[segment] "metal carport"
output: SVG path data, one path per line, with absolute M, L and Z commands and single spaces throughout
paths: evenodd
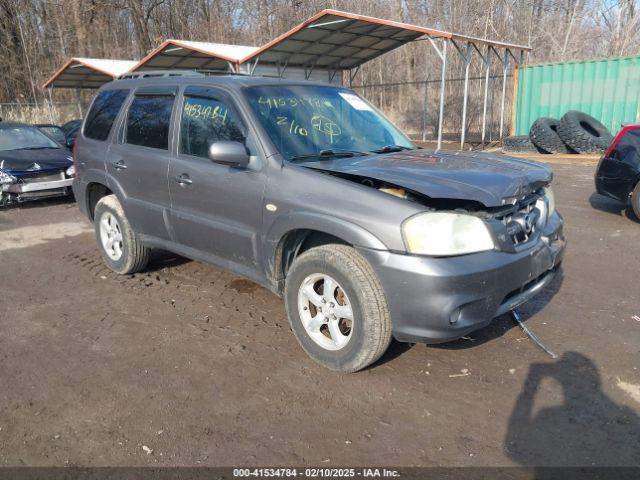
M 98 88 L 105 83 L 109 82 L 127 72 L 137 63 L 136 61 L 104 59 L 72 57 L 44 83 L 42 88 Z
M 484 145 L 485 136 L 489 75 L 492 59 L 499 61 L 503 70 L 500 123 L 500 137 L 503 137 L 507 73 L 511 62 L 517 65 L 524 61 L 524 55 L 531 47 L 479 38 L 429 28 L 335 10 L 327 8 L 244 58 L 239 62 L 248 74 L 261 74 L 260 66 L 274 69 L 280 77 L 291 67 L 302 68 L 307 79 L 316 68 L 328 71 L 330 82 L 339 71 L 348 71 L 350 85 L 363 64 L 398 47 L 413 41 L 428 40 L 441 60 L 441 70 L 438 139 L 438 149 L 442 142 L 445 90 L 447 81 L 448 45 L 452 45 L 461 56 L 465 68 L 462 116 L 461 148 L 464 144 L 468 94 L 469 68 L 475 54 L 479 57 L 485 69 L 482 141 Z
M 48 90 L 49 100 L 49 113 L 53 121 L 53 110 L 52 88 L 72 88 L 76 90 L 76 98 L 79 115 L 82 116 L 82 110 L 80 98 L 80 89 L 95 89 L 119 77 L 136 65 L 137 61 L 90 58 L 76 57 L 72 57 L 65 62 L 62 67 L 55 72 L 42 86 L 43 89 Z
M 482 144 L 485 140 L 489 78 L 492 62 L 497 60 L 502 68 L 500 120 L 500 137 L 503 137 L 507 74 L 512 64 L 519 65 L 524 61 L 528 46 L 484 39 L 410 24 L 334 10 L 326 9 L 261 47 L 255 47 L 168 39 L 139 62 L 75 58 L 70 60 L 44 84 L 44 88 L 97 88 L 103 83 L 128 72 L 179 69 L 233 71 L 257 75 L 298 76 L 308 79 L 342 83 L 342 73 L 347 72 L 350 86 L 363 64 L 410 42 L 426 40 L 430 43 L 441 62 L 438 126 L 438 149 L 442 143 L 445 97 L 450 45 L 459 53 L 464 67 L 464 89 L 462 111 L 461 149 L 465 143 L 469 74 L 469 69 L 474 57 L 478 57 L 484 69 L 484 96 L 482 120 Z
M 254 53 L 259 48 L 255 47 L 180 40 L 168 39 L 150 53 L 142 60 L 131 67 L 130 71 L 147 70 L 169 70 L 173 69 L 206 70 L 230 70 L 235 72 L 241 59 Z

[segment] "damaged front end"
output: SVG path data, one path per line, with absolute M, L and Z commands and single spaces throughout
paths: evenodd
M 538 181 L 531 185 L 524 186 L 520 191 L 529 192 L 516 197 L 512 196 L 501 199 L 504 205 L 487 207 L 475 199 L 453 198 L 435 198 L 411 189 L 374 178 L 335 171 L 319 170 L 324 173 L 351 181 L 377 190 L 383 193 L 416 203 L 426 208 L 425 213 L 439 213 L 444 221 L 444 215 L 456 215 L 459 220 L 468 217 L 475 217 L 487 226 L 491 239 L 476 249 L 437 252 L 431 251 L 418 251 L 407 245 L 409 253 L 426 254 L 434 256 L 446 256 L 495 249 L 506 252 L 517 252 L 532 246 L 548 233 L 547 225 L 555 211 L 555 199 L 550 185 L 543 181 Z M 441 221 L 434 227 L 440 227 L 439 237 L 442 237 L 443 222 Z M 483 235 L 482 227 L 476 225 L 476 235 Z M 424 239 L 429 228 L 425 228 L 419 235 Z M 560 229 L 552 239 L 562 233 Z M 408 243 L 405 235 L 405 243 Z
M 75 176 L 74 166 L 71 166 L 65 169 L 46 171 L 21 171 L 17 172 L 13 171 L 0 170 L 0 206 L 34 200 L 68 195 Z
M 491 157 L 474 156 L 471 160 L 452 154 L 439 157 L 421 152 L 412 153 L 419 161 L 396 160 L 388 170 L 380 159 L 357 158 L 338 161 L 309 162 L 306 166 L 322 173 L 363 185 L 389 195 L 417 204 L 416 212 L 400 225 L 406 252 L 386 251 L 364 248 L 359 249 L 377 273 L 384 288 L 393 322 L 393 334 L 398 341 L 438 343 L 457 339 L 489 324 L 493 318 L 511 311 L 534 297 L 557 277 L 565 248 L 562 218 L 555 209 L 555 201 L 551 187 L 552 173 L 548 167 L 500 158 L 496 164 Z

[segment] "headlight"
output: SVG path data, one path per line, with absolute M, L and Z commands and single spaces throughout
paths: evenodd
M 554 213 L 555 209 L 555 199 L 553 191 L 551 187 L 552 186 L 548 186 L 543 189 L 545 198 L 546 198 L 548 206 L 548 216 L 550 216 Z
M 65 172 L 67 176 L 71 176 L 69 177 L 75 176 L 75 166 L 73 165 L 69 167 L 68 167 Z
M 15 177 L 8 173 L 4 171 L 0 170 L 0 184 L 11 184 L 16 183 L 17 179 Z
M 490 250 L 494 249 L 494 242 L 487 226 L 480 218 L 463 214 L 439 212 L 418 214 L 406 220 L 403 224 L 402 229 L 406 247 L 410 253 L 438 256 L 458 255 Z

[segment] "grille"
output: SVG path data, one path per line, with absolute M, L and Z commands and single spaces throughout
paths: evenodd
M 56 171 L 58 172 L 29 173 L 31 174 L 20 175 L 19 180 L 18 178 L 19 183 L 35 183 L 61 180 L 65 178 L 63 171 Z
M 546 220 L 546 214 L 547 210 L 546 203 L 541 193 L 534 193 L 511 205 L 502 207 L 492 215 L 494 218 L 502 222 L 506 226 L 506 231 L 512 242 L 516 246 L 525 244 L 537 236 L 538 232 L 544 227 Z

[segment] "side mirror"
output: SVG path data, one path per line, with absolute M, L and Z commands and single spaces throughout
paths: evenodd
M 208 157 L 213 162 L 233 166 L 248 166 L 250 158 L 246 146 L 239 142 L 231 141 L 218 141 L 210 145 L 208 152 Z
M 74 147 L 75 143 L 75 138 L 71 137 L 68 137 L 65 143 L 67 148 L 71 149 Z

